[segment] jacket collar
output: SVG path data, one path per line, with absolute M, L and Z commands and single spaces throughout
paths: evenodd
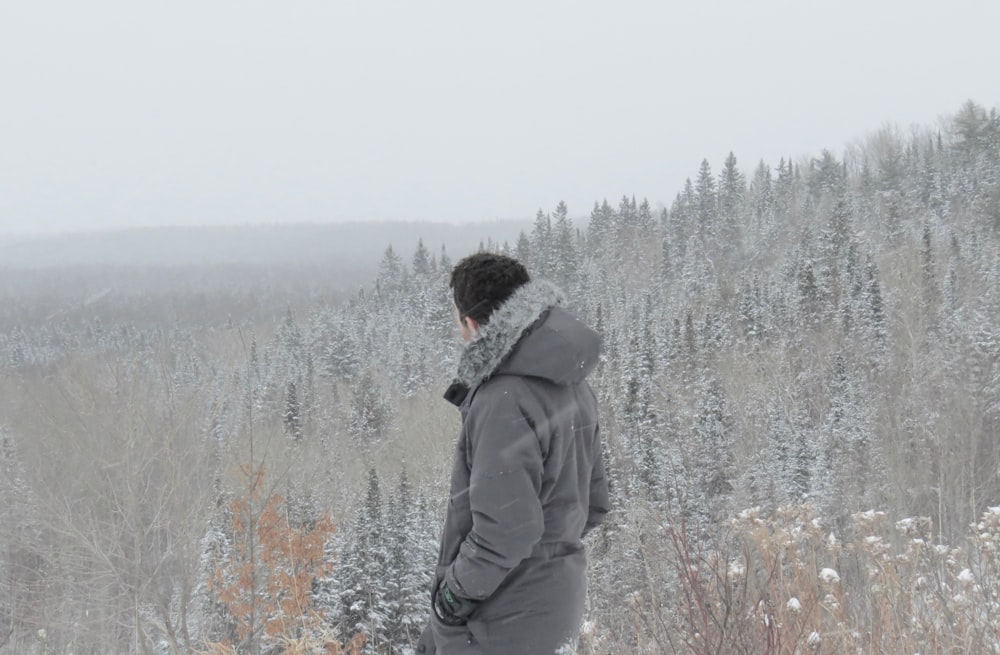
M 518 342 L 551 306 L 562 306 L 565 299 L 563 292 L 550 282 L 543 280 L 532 280 L 518 288 L 507 300 L 494 310 L 488 323 L 480 325 L 477 335 L 463 348 L 458 364 L 456 377 L 445 393 L 445 399 L 456 405 L 461 405 L 470 391 L 490 377 L 510 354 Z

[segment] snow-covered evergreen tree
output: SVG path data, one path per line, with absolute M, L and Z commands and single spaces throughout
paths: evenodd
M 348 541 L 338 562 L 337 575 L 339 581 L 341 610 L 339 614 L 344 636 L 362 632 L 366 637 L 365 654 L 383 653 L 392 643 L 393 581 L 390 576 L 391 543 L 387 529 L 384 502 L 377 471 L 373 467 L 369 470 L 365 502 L 358 508 Z

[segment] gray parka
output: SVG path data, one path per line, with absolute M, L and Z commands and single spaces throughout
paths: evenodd
M 462 654 L 547 655 L 572 652 L 581 623 L 586 593 L 586 556 L 580 539 L 610 511 L 598 426 L 596 398 L 585 379 L 597 364 L 601 337 L 561 307 L 562 294 L 548 282 L 533 280 L 520 288 L 495 311 L 462 353 L 457 379 L 445 396 L 462 411 L 462 427 L 456 448 L 450 494 L 434 587 L 444 578 L 454 593 L 481 602 L 464 626 L 446 626 L 431 612 L 430 623 L 418 643 L 419 654 L 458 655 Z

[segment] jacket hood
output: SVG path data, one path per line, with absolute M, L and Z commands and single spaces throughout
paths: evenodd
M 574 316 L 562 309 L 564 295 L 555 285 L 543 280 L 533 280 L 520 287 L 502 304 L 494 310 L 488 323 L 480 326 L 477 334 L 462 351 L 455 382 L 470 390 L 493 375 L 505 374 L 538 377 L 559 384 L 572 384 L 583 380 L 596 367 L 601 344 L 599 335 Z

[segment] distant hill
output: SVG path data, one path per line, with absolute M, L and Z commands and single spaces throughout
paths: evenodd
M 389 222 L 220 227 L 169 227 L 121 230 L 39 237 L 6 237 L 0 240 L 0 269 L 35 269 L 100 266 L 121 267 L 175 267 L 232 265 L 277 266 L 301 265 L 356 273 L 360 269 L 374 270 L 389 243 L 407 263 L 420 238 L 431 252 L 437 255 L 444 244 L 452 260 L 473 251 L 488 238 L 501 243 L 506 240 L 514 244 L 521 229 L 530 230 L 530 221 L 497 221 L 454 225 L 442 223 Z

